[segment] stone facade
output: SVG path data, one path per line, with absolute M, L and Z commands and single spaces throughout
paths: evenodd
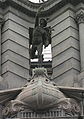
M 51 24 L 53 24 L 53 28 L 55 29 L 55 32 L 53 32 L 52 37 L 52 58 L 53 56 L 52 60 L 53 76 L 54 82 L 55 80 L 58 84 L 59 85 L 75 86 L 74 85 L 74 79 L 75 75 L 79 74 L 80 70 L 80 60 L 79 53 L 80 55 L 79 46 L 78 29 L 78 28 L 77 24 L 75 20 L 76 20 L 74 11 L 73 10 L 73 6 L 69 5 L 65 6 L 58 12 L 57 10 L 56 16 L 52 22 L 51 20 Z M 72 11 L 71 9 L 72 7 Z
M 44 9 L 40 17 L 49 18 L 48 23 L 48 25 L 52 27 L 54 30 L 52 33 L 52 43 L 51 41 L 52 49 L 52 69 L 53 71 L 52 76 L 52 80 L 56 82 L 57 85 L 69 86 L 74 87 L 84 87 L 84 53 L 83 55 L 84 49 L 84 39 L 83 41 L 84 35 L 84 0 L 54 0 L 50 0 L 44 3 Z M 26 84 L 28 79 L 29 81 L 30 79 L 30 74 L 29 76 L 30 66 L 29 45 L 29 35 L 28 33 L 29 27 L 34 27 L 35 13 L 36 13 L 39 6 L 39 4 L 35 4 L 30 2 L 27 0 L 0 0 L 0 89 L 3 89 L 20 87 Z M 52 113 L 54 114 L 52 115 L 56 114 L 51 110 L 49 117 L 49 119 Z M 27 113 L 31 115 L 33 113 Z M 54 115 L 54 119 L 55 118 L 57 117 L 57 114 L 56 117 Z M 28 116 L 29 119 L 32 116 Z M 23 111 L 23 115 L 25 114 Z M 62 111 L 61 114 L 63 113 L 64 114 Z M 35 119 L 35 114 L 34 117 Z M 60 116 L 61 117 L 64 115 Z
M 2 64 L 1 70 L 2 68 L 2 74 L 1 74 L 4 80 L 6 80 L 8 83 L 8 87 L 11 88 L 16 87 L 20 87 L 24 85 L 29 79 L 29 68 L 30 70 L 29 61 L 29 41 L 28 30 L 29 26 L 32 26 L 32 22 L 29 18 L 28 16 L 21 12 L 11 6 L 6 6 L 6 7 L 3 11 L 3 19 L 4 21 L 2 27 L 2 31 L 1 48 L 2 53 L 1 55 L 2 61 L 1 66 Z
M 83 83 L 81 83 L 83 78 L 83 71 L 82 69 L 84 56 L 82 52 L 83 52 L 83 42 L 79 42 L 81 41 L 79 40 L 83 38 L 83 26 L 83 22 L 80 24 L 78 21 L 79 17 L 78 14 L 82 11 L 83 13 L 84 6 L 84 2 L 79 0 L 76 0 L 76 2 L 67 0 L 66 2 L 63 0 L 62 1 L 58 0 L 50 0 L 44 3 L 44 9 L 41 15 L 41 17 L 47 18 L 48 17 L 49 18 L 48 23 L 48 25 L 52 27 L 54 30 L 52 33 L 52 44 L 51 42 L 52 48 L 52 71 L 53 69 L 52 80 L 54 80 L 58 85 L 75 86 L 82 86 Z M 28 31 L 29 27 L 34 27 L 35 14 L 39 6 L 39 4 L 35 4 L 30 2 L 27 0 L 23 1 L 19 0 L 1 0 L 0 3 L 1 8 L 0 11 L 1 17 L 3 17 L 3 24 L 1 28 L 1 33 L 2 31 L 1 38 L 1 52 L 2 50 L 1 57 L 1 76 L 4 78 L 2 79 L 8 81 L 9 88 L 18 87 L 22 86 L 23 85 L 27 82 L 27 78 L 29 81 L 29 71 L 30 67 L 29 60 L 29 38 Z M 84 20 L 82 16 L 82 21 Z
M 51 25 L 55 31 L 52 34 L 52 69 L 53 71 L 52 78 L 58 85 L 69 86 L 82 86 L 84 85 L 83 80 L 84 76 L 83 69 L 84 56 L 83 54 L 84 50 L 83 33 L 84 25 L 83 27 L 84 21 L 83 23 L 84 19 L 83 14 L 84 4 L 82 0 L 80 4 L 78 3 L 81 1 L 77 0 L 76 4 L 73 0 L 71 2 L 70 0 L 68 4 L 68 1 L 63 4 L 64 1 L 63 1 L 59 4 L 61 5 L 57 4 L 60 8 L 59 11 L 57 8 L 56 10 L 51 16 L 50 14 L 50 19 L 49 24 L 51 24 Z M 80 14 L 82 11 L 82 15 L 79 15 L 79 19 L 78 18 L 78 14 Z M 81 24 L 79 23 L 80 21 L 81 23 Z M 58 8 L 57 5 L 56 7 Z

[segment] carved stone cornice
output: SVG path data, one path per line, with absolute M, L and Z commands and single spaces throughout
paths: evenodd
M 77 15 L 76 19 L 78 23 L 78 24 L 83 23 L 84 23 L 84 12 L 82 11 L 78 14 Z
M 40 5 L 43 4 L 44 7 L 43 14 L 46 14 L 45 11 L 46 13 L 47 11 L 47 15 L 51 13 L 51 14 L 53 13 L 49 11 L 51 11 L 51 7 L 52 8 L 60 2 L 63 0 L 49 0 L 44 3 L 39 3 L 41 4 L 37 3 L 33 3 L 28 0 L 0 0 L 0 8 L 1 6 L 4 10 L 7 6 L 12 6 L 16 9 L 21 10 L 21 12 L 25 12 L 24 13 L 29 15 L 35 17 L 35 15 Z M 55 8 L 57 8 L 56 6 Z
M 42 13 L 42 17 L 43 15 L 47 17 L 48 16 L 52 14 L 54 12 L 55 12 L 63 7 L 67 4 L 69 3 L 73 5 L 74 6 L 78 5 L 80 3 L 84 3 L 84 0 L 49 0 L 43 3 L 37 4 L 39 3 L 33 3 L 28 0 L 0 0 L 0 7 L 3 7 L 4 8 L 9 5 L 10 7 L 10 5 L 17 9 L 23 11 L 21 12 L 26 12 L 24 13 L 34 17 L 36 12 L 37 12 L 38 7 L 42 4 L 44 4 L 44 9 Z
M 28 0 L 0 0 L 0 7 L 3 7 L 4 8 L 9 5 L 10 6 L 11 5 L 17 9 L 22 11 L 23 12 L 24 12 L 29 15 L 34 17 L 36 12 L 37 12 L 38 7 L 42 4 L 44 4 L 44 9 L 42 13 L 42 16 L 46 16 L 46 17 L 50 15 L 54 12 L 55 12 L 60 9 L 67 4 L 70 3 L 75 6 L 79 4 L 80 3 L 84 3 L 84 0 L 75 0 L 77 1 L 73 0 L 49 0 L 43 3 L 37 4 L 39 3 L 33 3 Z

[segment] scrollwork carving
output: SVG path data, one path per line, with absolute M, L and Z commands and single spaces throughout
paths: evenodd
M 68 113 L 72 115 L 73 114 L 79 113 L 80 111 L 80 104 L 79 106 L 78 102 L 75 102 L 77 101 L 72 98 L 64 98 L 66 99 L 61 99 L 59 102 L 58 107 L 63 109 Z
M 12 100 L 6 104 L 2 111 L 2 115 L 6 116 L 7 117 L 11 117 L 9 116 L 14 115 L 21 111 L 22 111 L 26 108 L 27 108 L 26 104 L 18 100 Z

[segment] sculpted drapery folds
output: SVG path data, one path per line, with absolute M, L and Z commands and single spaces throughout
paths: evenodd
M 45 48 L 51 43 L 51 27 L 49 27 L 51 26 L 47 27 L 47 20 L 43 18 L 40 18 L 40 14 L 42 9 L 43 9 L 43 6 L 41 6 L 41 8 L 40 6 L 36 15 L 35 21 L 35 25 L 34 28 L 29 28 L 29 35 L 30 45 L 32 45 L 30 49 L 30 55 L 31 59 L 38 58 L 39 64 L 39 66 L 42 66 L 42 62 L 43 58 L 42 56 L 43 44 Z M 38 54 L 38 55 L 35 54 L 37 50 Z

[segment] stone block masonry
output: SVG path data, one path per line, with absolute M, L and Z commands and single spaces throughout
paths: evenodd
M 32 26 L 30 22 L 28 20 L 26 15 L 15 9 L 11 7 L 9 7 L 5 10 L 4 11 L 4 24 L 2 30 L 2 78 L 3 76 L 4 80 L 7 80 L 8 82 L 9 88 L 21 87 L 21 86 L 25 85 L 25 82 L 26 84 L 28 79 L 29 81 L 29 68 L 30 70 L 29 61 L 29 41 L 28 37 L 29 39 L 28 30 L 29 26 Z M 24 19 L 24 15 L 26 16 Z
M 69 9 L 70 6 L 67 5 L 68 9 L 66 9 L 66 6 L 59 11 L 56 12 L 58 13 L 54 13 L 53 18 L 50 23 L 53 25 L 53 29 L 55 30 L 52 34 L 52 66 L 53 72 L 52 79 L 59 85 L 75 86 L 74 85 L 74 79 L 75 75 L 79 74 L 80 70 L 80 66 L 79 45 L 78 33 L 78 29 L 75 19 L 75 14 L 73 10 Z

